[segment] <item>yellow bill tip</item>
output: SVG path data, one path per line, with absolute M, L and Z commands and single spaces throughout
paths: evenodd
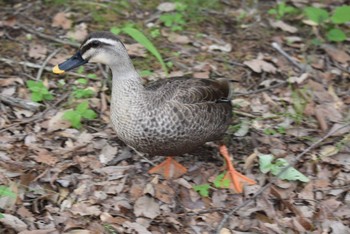
M 53 73 L 57 74 L 61 74 L 65 72 L 65 71 L 60 69 L 58 65 L 57 64 L 54 68 L 53 66 L 52 72 L 53 70 Z

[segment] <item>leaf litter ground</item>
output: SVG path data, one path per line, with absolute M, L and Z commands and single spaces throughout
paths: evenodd
M 88 65 L 83 73 L 57 77 L 49 71 L 52 66 L 62 61 L 74 52 L 76 43 L 70 43 L 63 39 L 67 36 L 79 41 L 89 32 L 112 27 L 109 23 L 98 24 L 91 15 L 73 5 L 73 9 L 63 5 L 43 4 L 33 1 L 14 3 L 1 3 L 0 24 L 1 55 L 0 92 L 0 184 L 9 187 L 17 196 L 16 200 L 6 195 L 0 198 L 1 213 L 5 215 L 0 220 L 0 233 L 214 233 L 305 233 L 349 233 L 350 207 L 350 146 L 349 123 L 350 87 L 348 42 L 335 45 L 326 44 L 316 49 L 309 44 L 309 26 L 291 27 L 292 22 L 265 21 L 260 19 L 275 2 L 266 1 L 257 7 L 242 6 L 239 1 L 223 2 L 224 10 L 220 13 L 206 9 L 202 12 L 208 17 L 193 30 L 173 32 L 162 28 L 160 37 L 153 41 L 157 46 L 178 52 L 181 56 L 170 56 L 173 65 L 170 76 L 191 75 L 198 78 L 228 77 L 232 82 L 235 119 L 225 138 L 238 169 L 257 181 L 259 185 L 247 187 L 244 194 L 235 194 L 231 191 L 210 186 L 208 197 L 201 197 L 192 186 L 213 183 L 222 170 L 222 162 L 218 156 L 218 149 L 209 144 L 194 153 L 177 158 L 190 169 L 186 175 L 176 180 L 167 181 L 160 177 L 147 174 L 151 162 L 158 163 L 162 158 L 138 155 L 117 139 L 109 123 L 109 108 L 110 94 L 107 82 L 90 78 L 89 85 L 96 93 L 88 99 L 91 107 L 100 116 L 96 120 L 84 122 L 80 130 L 70 128 L 70 124 L 62 119 L 63 114 L 78 101 L 69 97 L 76 79 L 93 72 L 99 77 L 106 76 L 106 70 L 96 65 Z M 290 162 L 327 133 L 342 126 L 340 130 L 329 136 L 298 160 L 294 166 L 311 180 L 307 183 L 276 180 L 247 205 L 241 206 L 275 177 L 270 174 L 263 174 L 259 169 L 257 153 L 271 154 Z M 122 36 L 141 71 L 147 63 L 153 74 L 145 78 L 145 83 L 163 76 L 160 66 L 138 45 L 129 38 Z M 25 85 L 27 80 L 41 80 L 55 96 L 54 100 L 38 105 L 30 101 L 30 94 Z M 130 20 L 158 23 L 156 10 L 139 8 L 122 15 Z M 269 43 L 277 42 L 298 65 L 292 64 Z M 237 207 L 239 208 L 220 226 L 224 216 Z M 240 22 L 237 17 L 244 9 L 247 14 Z M 309 66 L 304 71 L 299 65 L 307 62 Z M 57 48 L 61 49 L 47 60 Z M 196 32 L 204 33 L 200 38 Z

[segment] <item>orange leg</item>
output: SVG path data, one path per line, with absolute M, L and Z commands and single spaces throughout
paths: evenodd
M 255 184 L 257 183 L 253 180 L 241 174 L 235 170 L 232 164 L 228 151 L 227 147 L 225 145 L 221 145 L 220 148 L 220 152 L 221 154 L 225 159 L 227 167 L 227 171 L 228 170 L 223 179 L 224 180 L 228 179 L 229 181 L 230 179 L 230 188 L 237 192 L 238 193 L 242 193 L 243 191 L 243 183 L 247 183 L 251 185 Z
M 147 172 L 151 174 L 155 173 L 163 175 L 166 179 L 175 178 L 177 178 L 181 176 L 187 172 L 187 169 L 171 157 L 167 157 L 167 159 L 160 164 L 152 168 Z

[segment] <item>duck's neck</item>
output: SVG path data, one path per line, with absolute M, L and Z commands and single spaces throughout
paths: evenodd
M 122 63 L 119 62 L 118 65 L 111 65 L 110 67 L 112 71 L 113 80 L 112 81 L 112 92 L 111 109 L 112 121 L 115 120 L 120 121 L 122 117 L 133 119 L 133 114 L 138 110 L 140 105 L 144 102 L 144 88 L 142 84 L 141 79 L 139 75 L 136 71 L 128 56 L 127 59 L 123 59 Z

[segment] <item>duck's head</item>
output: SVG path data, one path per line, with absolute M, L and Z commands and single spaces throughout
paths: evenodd
M 125 55 L 127 55 L 127 52 L 123 43 L 119 40 L 117 36 L 112 33 L 108 32 L 94 32 L 89 35 L 84 41 L 81 45 L 77 53 L 67 60 L 61 64 L 57 65 L 53 68 L 53 72 L 59 74 L 71 70 L 84 64 L 88 62 L 99 63 L 106 64 L 107 65 L 118 64 L 118 58 L 125 58 Z

